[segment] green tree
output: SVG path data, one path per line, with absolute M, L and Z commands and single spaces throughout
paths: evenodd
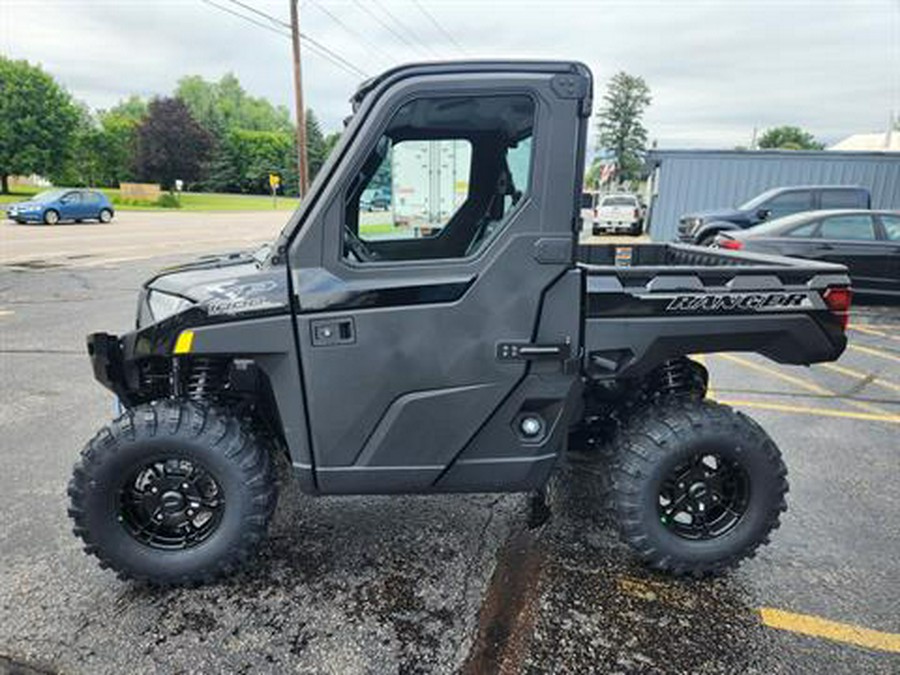
M 0 191 L 7 193 L 9 189 L 8 181 L 9 175 L 38 173 L 48 175 L 59 160 L 69 152 L 72 136 L 78 124 L 79 114 L 68 93 L 57 84 L 51 76 L 25 61 L 14 61 L 0 56 Z
M 821 143 L 810 133 L 796 126 L 781 126 L 765 130 L 758 141 L 758 148 L 763 149 L 808 150 L 822 150 L 825 146 Z
M 217 82 L 208 81 L 197 75 L 183 77 L 179 81 L 174 95 L 183 101 L 200 124 L 221 139 L 229 131 L 236 128 L 261 131 L 290 131 L 292 127 L 288 110 L 282 106 L 273 106 L 267 99 L 248 96 L 233 73 L 227 73 Z
M 136 95 L 132 95 L 125 99 L 120 101 L 117 105 L 105 112 L 105 114 L 113 115 L 121 119 L 130 121 L 136 124 L 141 122 L 146 116 L 148 111 L 148 106 L 147 102 Z
M 150 102 L 147 115 L 137 128 L 136 133 L 137 139 L 135 165 L 137 173 L 142 179 L 157 181 L 166 189 L 173 190 L 177 178 L 187 182 L 198 181 L 202 176 L 203 170 L 215 140 L 192 116 L 184 102 L 175 98 L 158 98 Z
M 265 193 L 269 191 L 268 177 L 271 172 L 281 176 L 283 187 L 286 193 L 296 192 L 296 156 L 293 133 L 234 129 L 227 133 L 219 145 L 215 156 L 210 164 L 210 174 L 204 186 L 212 190 L 251 193 Z
M 312 182 L 326 159 L 328 155 L 328 148 L 317 117 L 311 109 L 307 109 L 305 118 L 306 128 L 307 155 L 309 180 Z
M 647 132 L 642 123 L 642 117 L 651 100 L 650 90 L 643 78 L 619 72 L 611 80 L 603 97 L 603 104 L 598 113 L 598 150 L 611 152 L 615 156 L 617 167 L 617 176 L 620 183 L 640 176 L 647 142 Z

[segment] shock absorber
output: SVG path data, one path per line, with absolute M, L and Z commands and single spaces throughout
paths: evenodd
M 653 392 L 658 395 L 702 397 L 706 394 L 708 374 L 703 366 L 685 357 L 679 357 L 664 361 L 654 372 L 654 376 L 651 380 Z
M 195 357 L 187 364 L 184 392 L 187 398 L 198 401 L 203 400 L 209 401 L 218 399 L 225 391 L 228 379 L 227 375 L 228 363 L 227 359 L 219 359 L 200 357 Z

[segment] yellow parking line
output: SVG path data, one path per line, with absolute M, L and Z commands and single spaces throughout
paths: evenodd
M 717 402 L 734 407 L 751 408 L 766 410 L 831 417 L 872 421 L 879 421 L 900 424 L 900 416 L 888 414 L 879 414 L 849 411 L 845 411 L 820 408 L 754 401 L 717 399 Z
M 890 412 L 881 408 L 864 403 L 843 398 L 838 394 L 831 390 L 804 379 L 785 374 L 777 370 L 731 354 L 720 353 L 716 356 L 789 383 L 817 394 L 841 399 L 845 403 L 860 410 L 878 415 L 886 415 L 891 416 Z
M 900 337 L 889 334 L 883 331 L 857 325 L 851 325 L 849 329 L 861 332 L 865 334 L 900 341 Z
M 13 315 L 15 311 L 11 310 L 6 310 L 0 309 L 0 316 L 4 316 Z
M 836 622 L 809 615 L 795 613 L 763 606 L 759 611 L 762 623 L 769 627 L 854 645 L 876 650 L 900 653 L 900 634 L 877 631 L 852 624 Z
M 900 392 L 900 386 L 876 376 L 859 371 L 829 363 L 819 364 L 824 368 L 847 376 L 857 378 L 861 380 L 867 380 L 872 384 L 894 391 Z
M 873 348 L 850 344 L 848 348 L 852 350 L 888 360 L 900 363 L 900 356 L 889 354 Z

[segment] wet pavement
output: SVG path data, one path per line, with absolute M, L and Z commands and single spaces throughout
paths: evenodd
M 0 425 L 0 672 L 116 673 L 120 672 L 503 673 L 736 673 L 891 673 L 900 671 L 900 654 L 767 627 L 760 619 L 759 608 L 774 608 L 867 628 L 889 637 L 900 633 L 900 482 L 900 306 L 860 308 L 851 347 L 835 368 L 785 368 L 751 355 L 706 356 L 716 399 L 733 402 L 763 424 L 782 449 L 790 472 L 789 508 L 770 546 L 735 572 L 715 580 L 679 581 L 645 571 L 618 541 L 602 506 L 605 490 L 596 477 L 579 473 L 558 496 L 557 513 L 541 525 L 525 495 L 309 498 L 285 484 L 268 543 L 248 570 L 218 585 L 165 592 L 120 582 L 82 554 L 65 515 L 65 483 L 80 446 L 111 413 L 111 399 L 92 379 L 81 341 L 90 330 L 120 332 L 131 324 L 139 281 L 168 260 L 111 261 L 86 268 L 70 262 L 48 269 L 0 268 Z

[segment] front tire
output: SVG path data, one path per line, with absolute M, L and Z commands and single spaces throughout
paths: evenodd
M 748 417 L 723 405 L 705 401 L 672 400 L 642 410 L 627 424 L 617 439 L 612 470 L 613 507 L 622 537 L 644 563 L 653 568 L 678 575 L 702 576 L 719 573 L 754 555 L 759 546 L 768 542 L 770 533 L 779 526 L 780 513 L 786 510 L 787 472 L 777 447 L 763 429 Z
M 85 446 L 68 488 L 74 533 L 84 541 L 84 551 L 97 557 L 101 566 L 114 569 L 120 578 L 167 586 L 209 582 L 233 572 L 243 565 L 263 540 L 277 500 L 273 464 L 267 448 L 230 415 L 197 404 L 171 400 L 141 405 L 126 412 L 99 433 Z
M 48 209 L 43 216 L 43 222 L 48 225 L 54 225 L 58 223 L 60 219 L 59 212 L 54 209 Z

